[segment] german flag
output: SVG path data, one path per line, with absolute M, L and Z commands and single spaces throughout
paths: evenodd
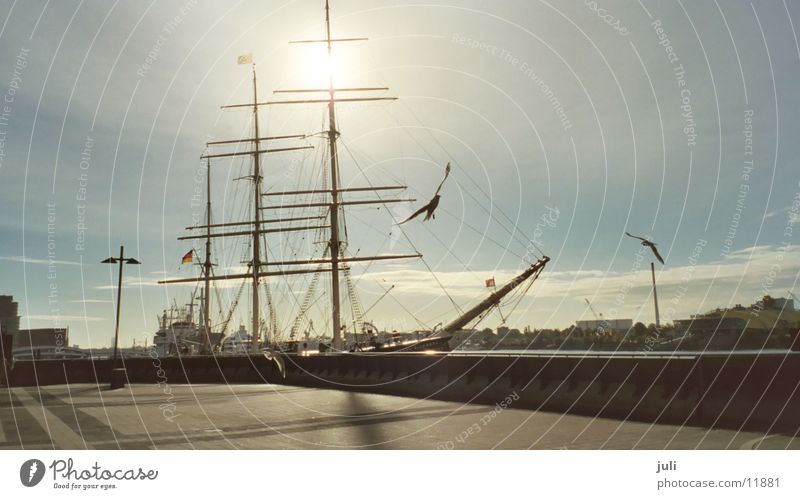
M 193 254 L 194 250 L 193 249 L 189 251 L 182 257 L 182 259 L 181 264 L 190 263 L 194 262 L 193 261 Z

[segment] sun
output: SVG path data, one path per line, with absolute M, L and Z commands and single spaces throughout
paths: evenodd
M 307 88 L 328 88 L 331 76 L 333 77 L 334 86 L 339 87 L 350 79 L 352 72 L 352 60 L 349 49 L 340 45 L 333 47 L 330 57 L 326 45 L 322 43 L 314 43 L 312 44 L 298 44 L 293 51 L 292 56 L 295 76 L 300 84 Z

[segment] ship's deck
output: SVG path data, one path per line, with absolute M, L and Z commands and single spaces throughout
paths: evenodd
M 505 408 L 381 395 L 275 385 L 132 385 L 113 391 L 86 384 L 0 389 L 0 449 L 36 448 L 77 449 L 292 449 L 347 448 L 422 449 L 452 448 L 459 449 L 665 449 L 737 449 L 741 448 L 800 449 L 800 440 L 791 435 L 758 433 L 652 424 L 514 409 L 513 397 Z

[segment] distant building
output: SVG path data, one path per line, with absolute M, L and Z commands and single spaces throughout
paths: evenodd
M 0 295 L 0 385 L 5 385 L 5 377 L 6 369 L 5 362 L 11 362 L 12 357 L 13 343 L 13 339 L 16 335 L 19 329 L 18 304 L 14 301 L 12 296 L 6 295 Z
M 795 310 L 794 305 L 794 300 L 785 298 L 776 298 L 766 295 L 760 300 L 750 307 L 758 310 L 759 309 L 778 310 L 793 311 Z
M 15 336 L 19 330 L 19 326 L 20 318 L 18 314 L 18 304 L 14 301 L 12 296 L 6 295 L 0 295 L 0 334 Z
M 586 331 L 596 331 L 625 332 L 633 327 L 633 319 L 603 319 L 601 320 L 580 320 L 576 322 L 576 327 Z
M 69 333 L 69 328 L 40 328 L 38 329 L 24 329 L 19 331 L 15 338 L 14 345 L 14 349 L 45 347 L 65 347 L 68 345 Z
M 21 330 L 14 336 L 13 347 L 13 356 L 15 360 L 65 358 L 74 357 L 74 349 L 68 348 L 69 332 L 69 328 L 40 328 L 38 329 L 25 329 Z

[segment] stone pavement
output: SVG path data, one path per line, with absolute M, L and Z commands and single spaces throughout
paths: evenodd
M 800 439 L 792 435 L 759 433 L 653 424 L 515 409 L 510 397 L 506 408 L 370 394 L 275 385 L 130 385 L 115 392 L 89 384 L 0 389 L 0 449 L 317 449 L 334 448 L 425 449 L 738 449 L 743 448 L 800 449 Z

